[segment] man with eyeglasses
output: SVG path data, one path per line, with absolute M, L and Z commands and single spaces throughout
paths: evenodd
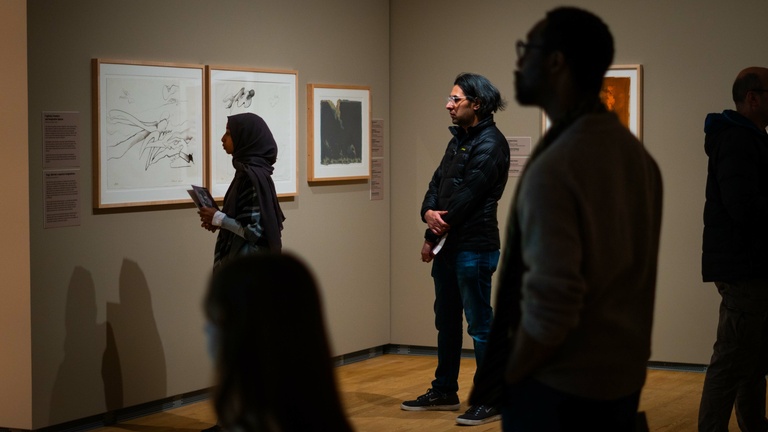
M 734 404 L 739 426 L 744 431 L 768 431 L 765 413 L 766 403 L 766 375 L 768 371 L 768 133 L 768 68 L 750 67 L 739 73 L 732 87 L 732 95 L 736 110 L 708 114 L 705 121 L 705 151 L 709 158 L 705 194 L 702 269 L 703 282 L 713 282 L 721 296 L 718 328 L 711 361 L 706 373 L 699 412 L 699 431 L 727 431 Z
M 637 410 L 649 359 L 661 220 L 662 182 L 658 166 L 641 142 L 599 100 L 604 75 L 613 60 L 614 46 L 610 30 L 600 18 L 580 8 L 555 8 L 528 33 L 527 42 L 519 42 L 515 82 L 516 98 L 521 105 L 542 107 L 552 124 L 535 148 L 519 181 L 510 214 L 495 306 L 495 316 L 486 359 L 477 374 L 469 403 L 482 404 L 500 400 L 503 431 L 588 431 L 635 432 Z
M 504 108 L 505 103 L 496 87 L 484 76 L 463 72 L 456 78 L 446 106 L 453 124 L 450 130 L 453 136 L 429 184 L 421 209 L 421 218 L 427 225 L 421 256 L 422 262 L 431 263 L 436 299 L 434 304 L 435 324 L 438 331 L 437 347 L 438 363 L 431 387 L 425 394 L 402 403 L 401 409 L 411 411 L 438 410 L 459 410 L 460 402 L 457 394 L 463 334 L 463 312 L 467 320 L 467 331 L 473 340 L 476 364 L 482 364 L 493 315 L 491 304 L 491 278 L 498 264 L 500 244 L 497 216 L 498 201 L 504 192 L 509 170 L 509 146 L 504 136 L 495 125 L 493 113 Z M 471 407 L 455 421 L 460 424 L 477 425 L 497 420 L 501 417 L 495 406 L 481 404 Z

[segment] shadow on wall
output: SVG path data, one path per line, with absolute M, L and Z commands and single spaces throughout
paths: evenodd
M 167 397 L 167 376 L 165 355 L 153 312 L 151 296 L 147 280 L 136 262 L 124 259 L 120 274 L 119 303 L 107 303 L 107 343 L 102 370 L 108 411 L 149 402 Z
M 123 261 L 119 279 L 119 303 L 107 303 L 105 324 L 96 323 L 96 308 L 94 283 L 89 272 L 79 267 L 75 269 L 70 283 L 66 314 L 65 356 L 58 372 L 51 399 L 50 424 L 57 424 L 161 399 L 167 397 L 167 375 L 164 351 L 154 316 L 150 291 L 146 278 L 137 263 L 127 259 Z
M 76 267 L 71 277 L 67 293 L 65 316 L 64 358 L 58 369 L 51 396 L 50 417 L 50 424 L 56 424 L 97 414 L 104 411 L 106 407 L 103 400 L 104 386 L 100 378 L 101 358 L 105 348 L 104 333 L 104 326 L 96 322 L 97 309 L 94 283 L 90 272 L 81 267 Z

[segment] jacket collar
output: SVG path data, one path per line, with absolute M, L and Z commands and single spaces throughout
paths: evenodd
M 705 120 L 705 128 L 704 130 L 706 134 L 715 133 L 732 126 L 737 126 L 752 130 L 760 135 L 766 135 L 766 131 L 759 128 L 748 119 L 736 111 L 734 110 L 725 110 L 721 113 L 712 113 L 708 114 Z
M 482 130 L 486 128 L 495 124 L 493 117 L 493 115 L 491 115 L 481 120 L 475 125 L 470 127 L 465 131 L 463 127 L 457 126 L 450 126 L 449 129 L 454 136 L 460 138 L 467 136 L 473 136 L 477 134 Z

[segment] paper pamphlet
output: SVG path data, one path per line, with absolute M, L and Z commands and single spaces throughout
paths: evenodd
M 188 190 L 189 195 L 195 203 L 198 208 L 205 207 L 210 207 L 219 210 L 219 208 L 214 199 L 207 188 L 199 186 L 192 185 L 192 189 Z
M 439 240 L 437 244 L 433 247 L 432 251 L 433 255 L 437 255 L 443 247 L 444 244 L 446 240 L 448 234 L 444 234 Z

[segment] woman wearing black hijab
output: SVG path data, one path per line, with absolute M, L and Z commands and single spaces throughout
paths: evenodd
M 252 112 L 229 116 L 225 134 L 221 138 L 224 150 L 233 157 L 232 163 L 236 171 L 235 176 L 226 193 L 221 211 L 203 206 L 198 212 L 202 222 L 201 226 L 213 232 L 220 228 L 215 248 L 214 259 L 214 270 L 227 258 L 258 252 L 280 253 L 282 245 L 281 240 L 282 223 L 285 218 L 280 208 L 271 176 L 277 156 L 277 146 L 269 128 L 262 118 Z

